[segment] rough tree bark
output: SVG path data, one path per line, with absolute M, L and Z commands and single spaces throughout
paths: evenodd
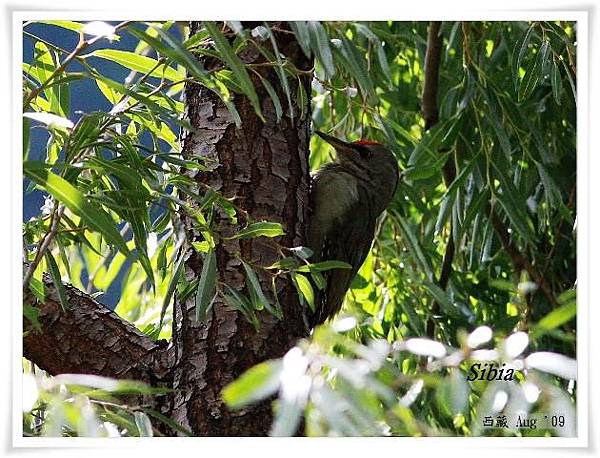
M 235 103 L 244 123 L 238 130 L 230 114 L 217 96 L 195 84 L 189 84 L 186 90 L 187 117 L 196 131 L 184 138 L 184 155 L 214 158 L 219 165 L 214 173 L 198 173 L 196 180 L 220 191 L 225 198 L 233 198 L 254 222 L 265 219 L 282 223 L 287 234 L 281 242 L 288 246 L 300 246 L 304 240 L 303 231 L 307 215 L 309 119 L 299 120 L 297 110 L 294 125 L 287 116 L 278 124 L 272 102 L 260 84 L 256 84 L 266 124 L 259 119 L 247 98 L 241 98 Z M 261 312 L 260 333 L 238 313 L 218 297 L 205 323 L 196 322 L 192 299 L 176 305 L 174 335 L 176 358 L 174 387 L 177 393 L 172 407 L 174 420 L 201 434 L 265 434 L 269 429 L 271 412 L 268 403 L 232 414 L 224 407 L 220 397 L 221 389 L 248 368 L 265 359 L 281 356 L 298 338 L 306 333 L 297 295 L 291 283 L 282 281 L 277 285 L 285 319 L 281 322 L 265 311 Z M 225 240 L 216 248 L 219 280 L 239 290 L 244 289 L 244 275 L 239 257 L 250 263 L 262 266 L 270 265 L 280 257 L 270 240 L 258 238 L 246 240 Z M 311 67 L 293 36 L 282 31 L 276 38 L 280 50 L 302 70 Z M 201 269 L 201 258 L 191 249 L 186 264 L 186 275 L 193 278 Z M 216 223 L 222 235 L 233 235 L 240 226 L 230 225 L 228 215 L 217 213 Z M 249 48 L 241 55 L 246 62 L 259 63 L 264 61 L 258 50 Z M 275 71 L 267 66 L 260 71 L 275 87 L 279 87 Z M 258 268 L 259 279 L 265 293 L 271 290 L 270 278 Z M 187 233 L 194 237 L 193 221 L 187 220 Z M 305 90 L 309 93 L 308 79 L 304 77 Z M 281 29 L 284 24 L 273 24 L 273 28 Z M 211 61 L 205 64 L 210 70 Z M 286 96 L 280 92 L 281 101 Z M 199 25 L 194 22 L 192 30 Z
M 229 412 L 220 398 L 222 388 L 252 366 L 264 360 L 281 356 L 301 337 L 307 334 L 297 294 L 289 281 L 277 279 L 276 288 L 284 316 L 281 321 L 265 311 L 258 312 L 260 327 L 258 331 L 239 313 L 217 297 L 204 323 L 196 321 L 192 298 L 185 303 L 175 300 L 172 341 L 168 345 L 154 342 L 88 296 L 70 287 L 67 291 L 71 307 L 63 313 L 50 278 L 45 278 L 48 295 L 45 304 L 38 304 L 42 333 L 36 333 L 25 320 L 24 356 L 49 373 L 84 373 L 141 380 L 154 386 L 174 388 L 172 394 L 152 399 L 153 406 L 197 435 L 266 435 L 271 423 L 270 401 L 241 411 Z M 278 124 L 272 102 L 258 81 L 257 75 L 253 75 L 266 123 L 260 121 L 246 97 L 236 96 L 234 102 L 243 122 L 241 128 L 236 127 L 229 113 L 217 97 L 195 84 L 189 84 L 185 90 L 187 118 L 196 130 L 183 138 L 183 151 L 185 156 L 208 156 L 218 161 L 215 171 L 194 176 L 201 192 L 208 185 L 234 201 L 246 213 L 238 217 L 238 224 L 232 225 L 226 215 L 217 210 L 215 222 L 218 232 L 226 236 L 234 234 L 248 219 L 280 222 L 287 233 L 278 242 L 289 247 L 301 245 L 304 240 L 309 184 L 308 165 L 309 115 L 300 121 L 299 112 L 310 113 L 309 101 L 302 111 L 294 100 L 294 121 L 287 113 Z M 279 253 L 271 240 L 257 238 L 248 240 L 222 240 L 217 247 L 218 280 L 241 292 L 244 288 L 244 275 L 240 258 L 255 265 L 266 266 L 278 259 Z M 306 74 L 299 79 L 306 92 L 310 94 L 310 64 L 284 23 L 272 23 L 280 51 Z M 185 267 L 186 279 L 191 280 L 200 275 L 203 260 L 193 249 L 187 249 Z M 286 100 L 275 72 L 270 66 L 257 66 L 277 91 L 282 100 Z M 247 48 L 240 56 L 248 63 L 260 63 L 264 59 L 256 49 Z M 265 271 L 256 269 L 266 295 L 271 299 L 271 279 Z M 187 241 L 199 240 L 192 221 L 185 220 Z M 291 93 L 297 95 L 297 81 L 290 79 Z M 25 303 L 34 304 L 34 299 L 26 294 Z M 199 27 L 199 23 L 192 23 L 192 31 Z

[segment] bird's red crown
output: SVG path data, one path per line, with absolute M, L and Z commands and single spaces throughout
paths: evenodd
M 379 143 L 378 142 L 366 139 L 361 139 L 354 142 L 352 143 L 359 145 L 379 145 Z

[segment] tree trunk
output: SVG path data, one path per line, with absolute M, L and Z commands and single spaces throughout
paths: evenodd
M 194 297 L 183 303 L 175 299 L 172 340 L 168 346 L 154 342 L 83 293 L 69 288 L 70 310 L 62 312 L 50 281 L 47 277 L 48 302 L 37 306 L 40 310 L 41 336 L 25 323 L 24 355 L 50 374 L 73 372 L 103 375 L 118 378 L 138 378 L 152 385 L 173 388 L 172 394 L 154 398 L 154 407 L 197 435 L 267 435 L 272 418 L 270 401 L 231 413 L 221 401 L 221 389 L 252 366 L 267 359 L 280 357 L 300 338 L 307 335 L 308 331 L 296 291 L 288 279 L 277 278 L 276 291 L 284 315 L 281 321 L 265 310 L 257 312 L 260 325 L 258 331 L 238 312 L 217 296 L 204 321 L 195 320 Z M 209 186 L 242 208 L 235 225 L 219 207 L 215 208 L 214 228 L 223 236 L 233 235 L 249 221 L 267 220 L 282 223 L 286 234 L 278 239 L 220 240 L 216 247 L 218 282 L 240 291 L 244 291 L 245 277 L 241 259 L 255 266 L 268 266 L 281 257 L 276 242 L 285 247 L 302 246 L 308 209 L 309 176 L 308 163 L 310 103 L 301 108 L 295 99 L 293 120 L 287 112 L 278 124 L 273 104 L 257 76 L 252 74 L 266 122 L 260 120 L 247 98 L 237 94 L 233 100 L 242 120 L 242 126 L 237 129 L 227 109 L 215 95 L 194 83 L 188 84 L 185 91 L 187 118 L 195 130 L 183 138 L 183 152 L 186 157 L 207 156 L 218 162 L 214 172 L 202 172 L 193 177 L 199 185 L 200 194 Z M 308 71 L 300 79 L 306 94 L 310 94 L 310 61 L 303 54 L 292 33 L 286 30 L 286 23 L 272 23 L 279 49 L 297 68 Z M 202 240 L 191 219 L 184 218 L 188 246 L 185 265 L 185 277 L 190 281 L 199 276 L 202 268 L 202 258 L 191 246 L 191 242 Z M 271 83 L 282 101 L 286 100 L 275 71 L 270 66 L 260 66 L 261 76 Z M 271 279 L 267 271 L 257 268 L 256 272 L 266 297 L 274 302 Z M 242 52 L 241 58 L 249 63 L 263 63 L 263 57 L 257 50 L 248 48 Z M 297 94 L 298 80 L 290 78 L 291 95 Z M 33 305 L 34 299 L 28 295 L 24 301 Z M 192 23 L 192 32 L 198 29 L 199 23 Z M 177 434 L 161 426 L 166 434 Z M 205 61 L 208 69 L 215 62 Z M 299 120 L 301 111 L 307 115 Z
M 288 115 L 277 124 L 273 103 L 256 78 L 255 83 L 266 123 L 260 120 L 247 98 L 236 95 L 235 104 L 243 121 L 241 128 L 236 128 L 230 113 L 215 94 L 194 83 L 187 85 L 185 94 L 188 119 L 196 131 L 184 138 L 183 151 L 188 158 L 197 156 L 210 157 L 219 164 L 214 173 L 197 173 L 195 180 L 220 192 L 225 197 L 234 199 L 252 221 L 268 220 L 281 223 L 287 232 L 281 243 L 289 247 L 303 245 L 309 186 L 308 168 L 309 118 L 298 120 L 299 110 L 295 107 L 294 125 Z M 201 435 L 266 435 L 271 423 L 271 408 L 269 402 L 231 414 L 223 404 L 220 394 L 222 388 L 252 366 L 265 359 L 281 357 L 306 332 L 298 297 L 290 282 L 278 281 L 277 286 L 279 300 L 283 308 L 284 318 L 281 322 L 267 311 L 259 312 L 260 328 L 258 332 L 240 313 L 217 297 L 205 322 L 196 322 L 193 297 L 175 306 L 174 337 L 176 352 L 173 419 Z M 239 291 L 244 289 L 244 273 L 240 258 L 253 265 L 268 266 L 280 257 L 271 239 L 258 238 L 246 240 L 224 240 L 216 247 L 218 280 Z M 276 39 L 281 51 L 302 70 L 310 66 L 292 35 L 278 33 Z M 228 216 L 220 209 L 214 220 L 219 232 L 225 236 L 234 235 L 247 221 L 245 215 L 239 215 L 239 224 L 231 224 Z M 200 273 L 202 262 L 198 253 L 190 248 L 186 265 L 186 278 L 192 279 Z M 271 279 L 263 270 L 257 269 L 262 288 L 271 301 Z M 242 54 L 247 63 L 262 62 L 262 57 L 256 49 L 246 49 Z M 262 74 L 276 88 L 281 88 L 274 70 L 262 70 Z M 192 237 L 199 237 L 194 232 L 192 219 L 187 219 L 186 232 Z M 310 93 L 308 78 L 302 78 L 306 93 Z M 290 81 L 292 94 L 297 94 L 296 82 Z M 279 90 L 280 99 L 285 101 L 285 95 Z M 195 22 L 192 32 L 199 26 Z

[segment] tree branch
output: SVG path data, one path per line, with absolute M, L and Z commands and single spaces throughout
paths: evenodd
M 46 302 L 35 304 L 35 299 L 30 293 L 25 296 L 24 303 L 36 307 L 39 311 L 38 319 L 42 327 L 42 332 L 36 331 L 27 319 L 24 323 L 23 356 L 52 375 L 63 373 L 87 373 L 122 379 L 134 379 L 155 386 L 168 374 L 170 365 L 165 345 L 166 341 L 155 342 L 88 295 L 69 285 L 65 286 L 70 307 L 66 312 L 62 312 L 56 289 L 49 276 L 45 275 L 43 280 L 46 294 Z
M 439 117 L 437 98 L 439 75 L 439 71 L 441 56 L 442 38 L 440 32 L 441 22 L 437 21 L 431 21 L 429 27 L 424 71 L 425 75 L 421 107 L 422 114 L 425 121 L 425 129 L 428 130 L 434 126 L 438 121 Z M 450 228 L 438 283 L 441 289 L 445 289 L 449 281 L 454 253 L 453 227 L 450 222 Z M 456 174 L 455 168 L 451 156 L 443 167 L 444 181 L 447 187 L 454 181 Z M 427 323 L 427 333 L 430 337 L 434 337 L 434 321 L 433 317 L 438 314 L 440 310 L 440 306 L 438 302 L 434 301 L 431 312 L 431 318 Z
M 431 21 L 429 27 L 424 70 L 425 76 L 421 106 L 421 110 L 425 121 L 425 130 L 429 130 L 434 125 L 438 122 L 437 94 L 442 40 L 440 33 L 441 22 L 435 21 Z

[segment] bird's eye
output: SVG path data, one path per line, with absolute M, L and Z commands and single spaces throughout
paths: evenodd
M 365 158 L 369 158 L 371 157 L 373 153 L 370 148 L 364 145 L 356 144 L 353 145 L 353 146 L 355 150 L 359 153 L 361 157 Z

